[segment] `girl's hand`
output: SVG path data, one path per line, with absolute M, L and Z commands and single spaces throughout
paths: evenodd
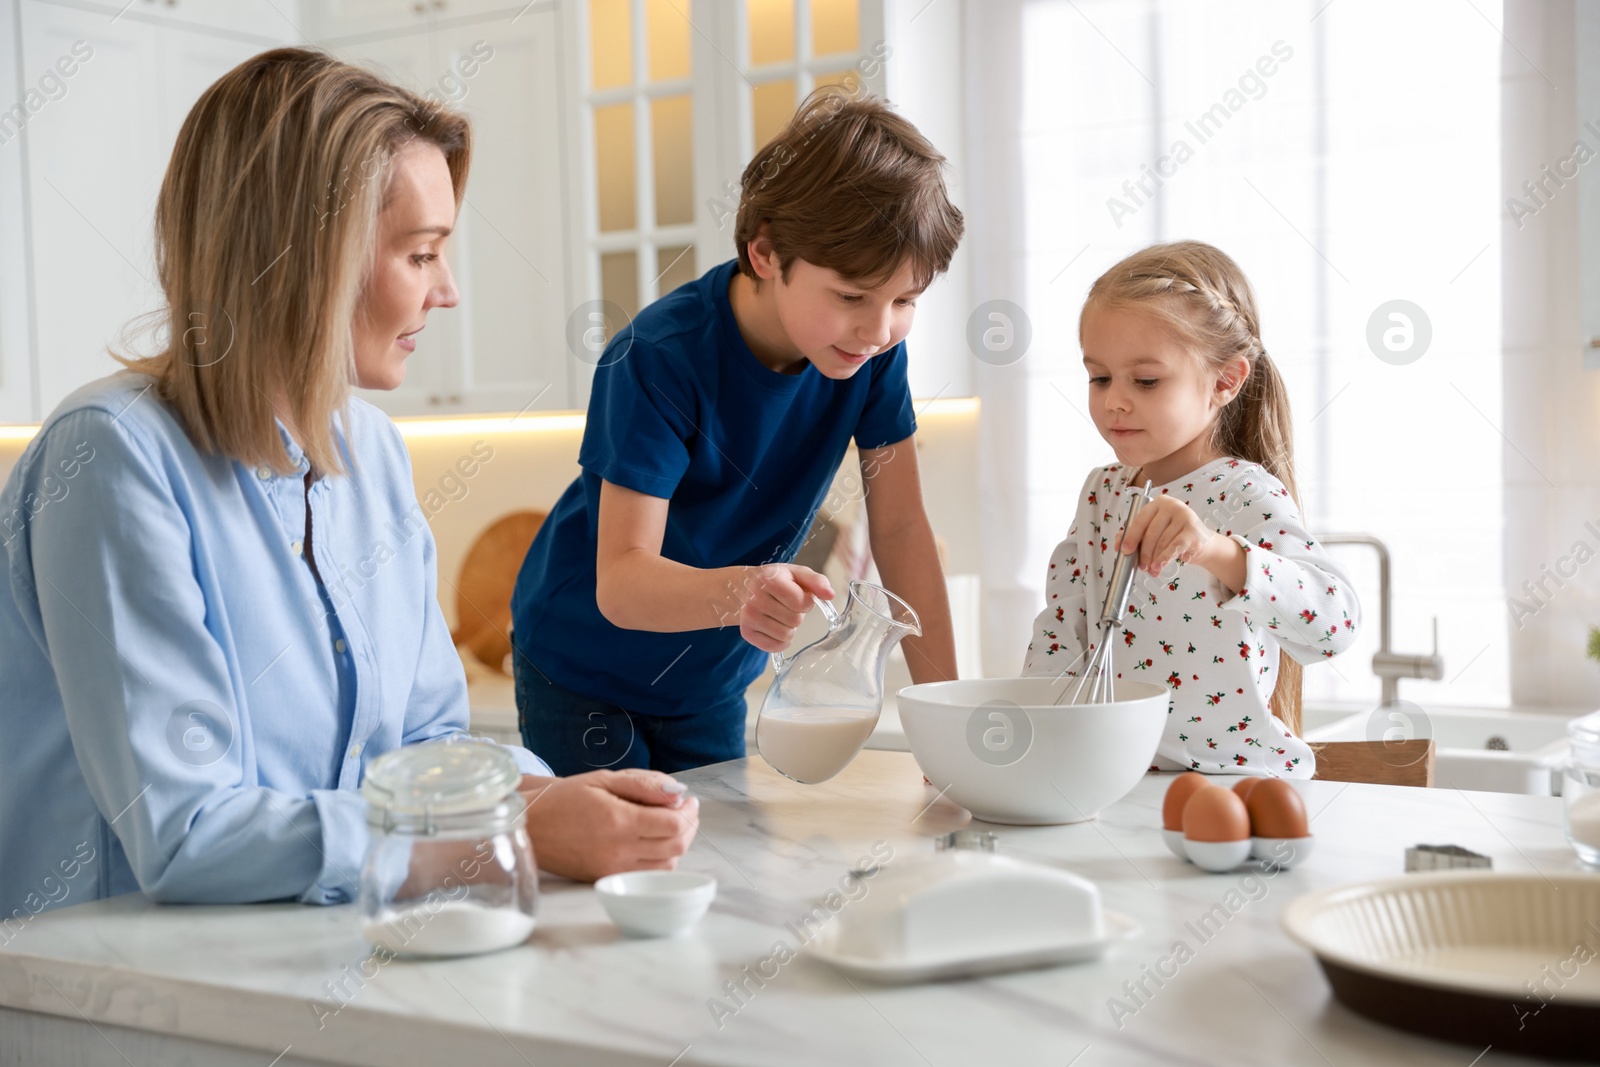
M 1141 508 L 1128 529 L 1118 540 L 1118 550 L 1124 553 L 1137 552 L 1141 570 L 1158 577 L 1173 559 L 1199 564 L 1212 571 L 1208 561 L 1216 556 L 1217 542 L 1230 541 L 1205 526 L 1189 506 L 1170 496 L 1154 496 Z

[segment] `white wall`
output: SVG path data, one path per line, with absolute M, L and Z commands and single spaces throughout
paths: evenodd
M 1577 186 L 1568 184 L 1519 227 L 1508 209 L 1504 216 L 1503 346 L 1506 529 L 1505 568 L 1507 594 L 1537 610 L 1519 619 L 1515 610 L 1494 624 L 1511 626 L 1511 697 L 1515 704 L 1593 706 L 1600 702 L 1600 666 L 1585 657 L 1587 627 L 1600 623 L 1600 559 L 1586 564 L 1561 586 L 1546 580 L 1547 596 L 1529 597 L 1521 588 L 1524 581 L 1538 581 L 1581 541 L 1600 553 L 1600 538 L 1584 527 L 1591 520 L 1600 529 L 1600 372 L 1582 368 Z M 1574 0 L 1506 0 L 1502 184 L 1505 197 L 1523 197 L 1522 184 L 1570 152 L 1582 119 L 1600 120 L 1600 113 L 1579 115 L 1576 100 Z

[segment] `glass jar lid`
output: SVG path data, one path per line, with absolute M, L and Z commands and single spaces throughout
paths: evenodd
M 1568 735 L 1575 752 L 1580 751 L 1591 760 L 1600 761 L 1600 710 L 1570 721 L 1567 728 Z
M 509 798 L 522 799 L 514 793 L 522 774 L 507 749 L 491 742 L 464 736 L 407 745 L 381 755 L 370 764 L 360 790 L 369 805 L 368 822 L 387 826 L 420 822 L 429 828 L 438 820 L 456 822 L 478 816 L 494 818 Z

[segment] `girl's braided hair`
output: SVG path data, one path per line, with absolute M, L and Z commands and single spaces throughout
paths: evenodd
M 1298 506 L 1299 497 L 1294 470 L 1291 416 L 1287 388 L 1261 342 L 1258 311 L 1250 283 L 1235 261 L 1215 247 L 1195 240 L 1154 245 L 1132 254 L 1105 272 L 1091 287 L 1079 324 L 1095 309 L 1114 308 L 1145 313 L 1172 330 L 1183 345 L 1215 375 L 1240 356 L 1246 359 L 1250 369 L 1237 395 L 1220 412 L 1212 425 L 1212 452 L 1256 462 L 1282 482 Z M 1300 734 L 1302 665 L 1280 649 L 1279 675 L 1271 703 L 1273 712 L 1296 734 Z

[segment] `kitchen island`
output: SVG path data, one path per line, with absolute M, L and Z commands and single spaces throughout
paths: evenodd
M 783 779 L 757 756 L 681 774 L 702 802 L 702 832 L 681 866 L 716 876 L 720 895 L 698 927 L 678 939 L 635 941 L 620 936 L 588 886 L 545 879 L 536 932 L 525 945 L 494 955 L 433 962 L 379 961 L 361 938 L 352 906 L 157 906 L 136 895 L 48 911 L 9 931 L 0 953 L 0 1064 L 348 1064 L 739 1065 L 820 1063 L 890 1065 L 1318 1064 L 1465 1067 L 1482 1051 L 1418 1037 L 1367 1021 L 1334 1002 L 1315 960 L 1281 933 L 1277 916 L 1290 900 L 1313 889 L 1402 872 L 1404 848 L 1417 843 L 1457 844 L 1491 856 L 1496 870 L 1572 871 L 1580 866 L 1563 836 L 1559 798 L 1317 782 L 1300 783 L 1317 840 L 1311 857 L 1289 872 L 1208 875 L 1169 854 L 1158 830 L 1161 797 L 1172 775 L 1147 775 L 1130 795 L 1088 824 L 1038 828 L 992 826 L 1006 855 L 1064 866 L 1096 882 L 1108 907 L 1137 919 L 1144 931 L 1095 962 L 968 980 L 889 988 L 846 977 L 812 956 L 802 945 L 829 893 L 873 891 L 848 873 L 876 856 L 890 864 L 931 853 L 933 838 L 971 823 L 968 813 L 926 786 L 909 754 L 868 750 L 831 782 L 807 787 Z M 1530 1063 L 1490 1050 L 1476 1065 Z M 1190 948 L 1180 964 L 1172 956 L 1179 939 Z

